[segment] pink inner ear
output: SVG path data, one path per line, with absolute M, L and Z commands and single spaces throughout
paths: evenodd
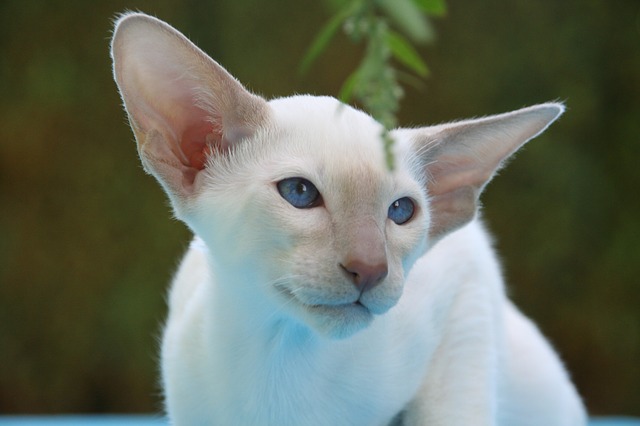
M 203 120 L 201 120 L 186 128 L 182 133 L 180 141 L 180 149 L 183 155 L 183 161 L 186 161 L 186 165 L 197 170 L 204 170 L 208 155 L 219 150 L 222 143 L 222 127 Z

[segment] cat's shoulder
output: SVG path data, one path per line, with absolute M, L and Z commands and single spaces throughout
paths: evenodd
M 171 310 L 171 315 L 180 315 L 180 313 L 198 291 L 198 289 L 209 277 L 207 258 L 208 249 L 204 242 L 196 235 L 191 242 L 189 247 L 181 261 L 174 277 L 172 285 L 169 291 L 168 300 Z
M 497 253 L 494 247 L 494 240 L 485 223 L 482 218 L 477 217 L 466 225 L 448 235 L 438 242 L 429 250 L 425 256 L 430 258 L 430 263 L 435 263 L 439 265 L 451 265 L 449 264 L 465 265 L 465 267 L 472 267 L 477 270 L 484 270 L 493 274 L 500 270 Z

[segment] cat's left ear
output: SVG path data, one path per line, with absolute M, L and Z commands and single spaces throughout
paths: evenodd
M 398 132 L 411 140 L 411 149 L 418 159 L 426 175 L 427 189 L 430 199 L 431 218 L 430 239 L 435 241 L 472 220 L 478 208 L 479 195 L 487 184 L 508 158 L 525 143 L 542 132 L 564 112 L 564 105 L 556 103 L 546 103 L 504 114 L 419 129 L 402 129 Z
M 169 196 L 177 211 L 186 206 L 198 191 L 208 156 L 222 153 L 256 132 L 267 119 L 269 106 L 265 100 L 250 93 L 222 67 L 171 26 L 153 17 L 140 13 L 124 14 L 116 23 L 111 48 L 114 76 L 138 144 L 139 155 L 146 170 L 157 178 Z

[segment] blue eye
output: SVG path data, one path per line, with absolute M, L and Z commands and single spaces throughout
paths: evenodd
M 277 183 L 277 187 L 280 194 L 283 198 L 293 206 L 300 209 L 316 207 L 321 201 L 321 197 L 319 192 L 315 186 L 309 181 L 303 178 L 296 177 L 285 179 Z
M 389 206 L 388 213 L 388 218 L 394 222 L 399 225 L 405 224 L 407 222 L 413 217 L 415 209 L 415 204 L 411 199 L 407 197 L 403 197 L 395 201 Z

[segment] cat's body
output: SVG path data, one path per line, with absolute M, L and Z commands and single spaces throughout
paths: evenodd
M 168 192 L 177 215 L 198 235 L 180 266 L 169 295 L 169 313 L 162 344 L 162 370 L 167 409 L 173 424 L 182 425 L 584 425 L 585 411 L 557 356 L 536 329 L 507 301 L 499 267 L 486 232 L 475 217 L 477 196 L 505 158 L 551 123 L 563 110 L 558 104 L 547 104 L 489 118 L 419 129 L 393 130 L 395 169 L 387 169 L 381 142 L 381 126 L 365 114 L 327 98 L 299 96 L 267 102 L 249 93 L 219 66 L 167 25 L 142 14 L 131 14 L 118 21 L 113 43 L 114 71 L 136 136 L 142 161 Z

